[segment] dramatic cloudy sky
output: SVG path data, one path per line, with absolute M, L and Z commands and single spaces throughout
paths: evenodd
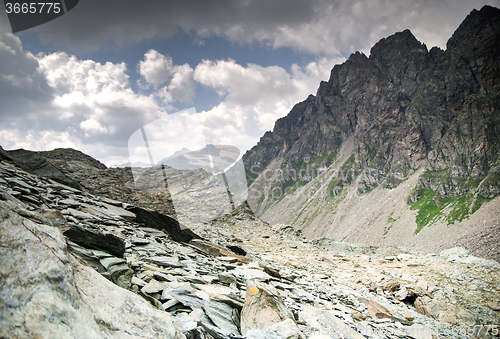
M 77 6 L 67 14 L 46 24 L 14 34 L 2 6 L 0 13 L 0 144 L 6 149 L 24 148 L 34 150 L 46 150 L 58 147 L 74 147 L 110 165 L 128 162 L 128 138 L 144 125 L 165 126 L 155 122 L 169 120 L 169 114 L 192 107 L 198 112 L 195 118 L 211 131 L 210 142 L 236 145 L 243 151 L 253 146 L 266 130 L 271 130 L 276 119 L 287 114 L 294 104 L 315 93 L 321 80 L 328 80 L 330 69 L 357 50 L 369 54 L 370 47 L 382 38 L 407 28 L 429 48 L 433 46 L 446 47 L 446 41 L 470 11 L 486 4 L 500 7 L 500 0 L 270 0 L 189 0 L 179 1 L 81 0 Z M 160 129 L 166 142 L 198 138 L 198 129 L 172 124 L 169 128 Z M 182 148 L 181 142 L 173 148 Z

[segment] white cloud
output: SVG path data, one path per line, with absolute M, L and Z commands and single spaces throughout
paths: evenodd
M 193 100 L 195 96 L 196 84 L 193 78 L 194 70 L 187 64 L 182 65 L 174 67 L 173 77 L 168 87 L 168 91 L 171 93 L 173 100 L 185 103 L 189 103 Z
M 63 120 L 65 124 L 76 124 L 79 128 L 77 137 L 89 138 L 94 137 L 112 138 L 113 134 L 122 134 L 124 130 L 129 131 L 144 122 L 158 117 L 161 109 L 152 95 L 146 95 L 135 93 L 130 87 L 125 63 L 114 64 L 109 62 L 101 64 L 92 60 L 80 60 L 75 56 L 62 52 L 59 52 L 39 57 L 40 68 L 45 76 L 50 86 L 54 89 L 56 96 L 52 104 L 55 112 L 61 112 L 56 119 Z
M 203 113 L 201 119 L 211 142 L 238 146 L 241 150 L 246 150 L 254 145 L 266 130 L 270 130 L 277 119 L 286 115 L 296 103 L 302 101 L 310 94 L 314 94 L 321 80 L 327 80 L 330 71 L 334 64 L 342 62 L 342 59 L 336 59 L 322 58 L 303 67 L 292 65 L 291 74 L 281 67 L 275 66 L 264 67 L 250 63 L 245 67 L 230 59 L 213 61 L 205 60 L 196 67 L 194 74 L 194 79 L 204 85 L 216 90 L 223 99 L 221 103 L 209 111 Z
M 173 72 L 173 63 L 171 57 L 163 55 L 155 50 L 151 49 L 145 53 L 144 60 L 139 62 L 138 68 L 141 75 L 147 83 L 156 86 L 160 85 L 166 82 L 170 77 Z
M 162 54 L 153 49 L 145 52 L 144 60 L 140 61 L 137 68 L 142 77 L 139 82 L 139 86 L 144 89 L 148 89 L 149 85 L 153 85 L 156 90 L 156 95 L 166 104 L 176 101 L 184 103 L 191 103 L 195 95 L 196 85 L 193 79 L 193 70 L 188 64 L 180 65 L 174 65 L 171 57 Z M 159 86 L 168 82 L 168 84 L 160 88 Z
M 77 148 L 84 146 L 84 145 L 72 136 L 70 131 L 59 132 L 49 131 L 26 131 L 15 128 L 6 128 L 0 130 L 2 146 L 7 149 L 15 149 L 22 148 L 30 150 L 38 150 L 42 151 L 64 146 L 65 147 Z

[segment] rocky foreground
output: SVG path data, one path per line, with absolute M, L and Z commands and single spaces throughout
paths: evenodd
M 0 338 L 320 338 L 491 338 L 499 336 L 500 314 L 500 265 L 495 261 L 474 257 L 461 248 L 450 249 L 439 254 L 422 254 L 395 247 L 386 248 L 355 246 L 328 240 L 308 241 L 289 226 L 264 224 L 244 205 L 224 217 L 191 231 L 183 228 L 168 216 L 74 188 L 48 178 L 25 172 L 5 154 L 0 155 L 0 217 Z

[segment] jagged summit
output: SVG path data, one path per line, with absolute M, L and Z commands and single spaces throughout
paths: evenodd
M 397 33 L 389 37 L 382 39 L 373 46 L 370 51 L 370 58 L 378 67 L 397 67 L 400 62 L 410 63 L 414 57 L 415 54 L 424 54 L 428 53 L 426 45 L 418 41 L 412 33 L 407 29 Z
M 447 43 L 447 49 L 454 49 L 460 46 L 470 49 L 476 45 L 481 45 L 486 48 L 485 43 L 487 40 L 489 45 L 489 43 L 498 42 L 494 38 L 496 33 L 498 35 L 498 23 L 500 19 L 499 9 L 485 4 L 479 11 L 475 9 L 467 16 L 454 33 Z

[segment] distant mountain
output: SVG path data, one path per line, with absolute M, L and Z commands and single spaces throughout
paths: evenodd
M 170 156 L 163 159 L 157 162 L 157 165 L 163 164 L 167 161 L 171 159 L 175 158 L 184 154 L 191 152 L 192 151 L 184 147 L 182 149 L 175 152 Z
M 237 147 L 226 145 L 206 145 L 204 148 L 193 151 L 184 148 L 173 155 L 158 162 L 158 165 L 162 164 L 177 169 L 187 169 L 194 170 L 202 167 L 207 172 L 215 174 L 223 171 L 230 166 L 233 165 L 240 155 L 240 151 Z
M 117 168 L 134 167 L 139 167 L 146 168 L 151 167 L 151 164 L 140 162 L 135 162 L 131 163 L 129 162 L 128 162 L 116 165 L 109 166 L 112 167 Z
M 317 94 L 294 106 L 288 115 L 276 121 L 273 131 L 265 133 L 257 145 L 243 156 L 251 189 L 249 203 L 255 211 L 267 221 L 292 224 L 310 237 L 328 236 L 338 240 L 376 244 L 406 242 L 424 247 L 433 242 L 434 246 L 479 236 L 484 227 L 500 224 L 498 213 L 489 216 L 486 212 L 494 204 L 499 205 L 500 180 L 500 10 L 486 5 L 479 11 L 473 10 L 449 40 L 445 51 L 435 47 L 429 51 L 408 29 L 381 40 L 372 48 L 369 57 L 359 52 L 352 54 L 346 62 L 333 68 L 328 82 L 321 82 Z M 485 212 L 489 219 L 477 217 Z M 481 218 L 482 227 L 474 223 Z

